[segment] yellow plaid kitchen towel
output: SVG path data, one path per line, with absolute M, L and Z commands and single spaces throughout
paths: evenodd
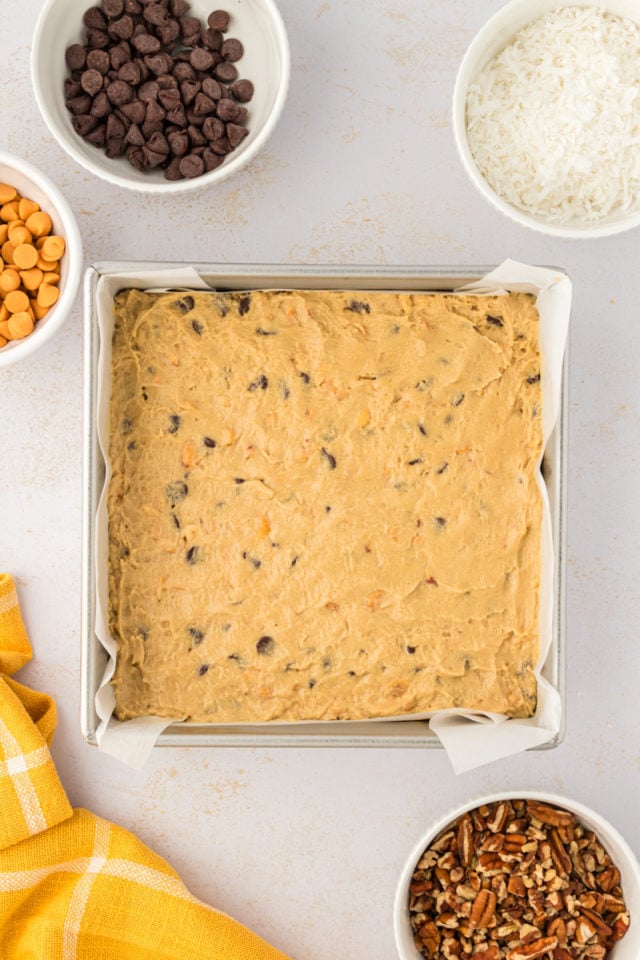
M 82 809 L 72 810 L 48 750 L 56 724 L 55 704 L 50 697 L 24 687 L 9 677 L 32 657 L 12 577 L 0 573 L 0 960 L 287 960 L 286 956 L 237 922 L 194 898 L 168 864 L 129 832 Z

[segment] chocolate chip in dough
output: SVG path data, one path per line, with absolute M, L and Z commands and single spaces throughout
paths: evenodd
M 275 642 L 273 637 L 264 635 L 256 642 L 256 649 L 259 655 L 269 655 L 273 654 L 275 647 Z

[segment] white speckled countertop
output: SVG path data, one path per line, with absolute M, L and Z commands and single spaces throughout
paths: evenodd
M 184 200 L 125 194 L 85 173 L 57 146 L 38 113 L 29 81 L 30 40 L 41 0 L 2 0 L 2 55 L 0 59 L 0 144 L 47 171 L 73 204 L 83 237 L 86 263 L 102 258 L 461 265 L 496 263 L 507 257 L 565 267 L 575 283 L 571 339 L 567 604 L 568 638 L 568 721 L 565 741 L 556 750 L 525 754 L 455 778 L 443 753 L 417 750 L 158 749 L 142 772 L 134 772 L 85 744 L 79 730 L 80 605 L 82 462 L 82 333 L 80 300 L 61 334 L 27 360 L 0 372 L 0 570 L 14 573 L 36 657 L 20 679 L 55 695 L 60 716 L 53 751 L 71 800 L 133 830 L 171 862 L 195 894 L 237 917 L 298 960 L 387 960 L 394 956 L 391 904 L 403 859 L 430 821 L 463 800 L 488 791 L 529 787 L 568 793 L 607 816 L 640 854 L 640 740 L 638 736 L 640 517 L 637 487 L 640 465 L 638 231 L 599 241 L 554 241 L 509 223 L 477 196 L 458 163 L 448 117 L 456 66 L 476 30 L 500 5 L 499 0 L 382 0 L 281 0 L 293 56 L 292 86 L 285 112 L 266 150 L 249 168 L 212 190 Z

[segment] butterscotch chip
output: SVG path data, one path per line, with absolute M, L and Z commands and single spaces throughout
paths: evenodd
M 35 267 L 20 272 L 20 277 L 24 288 L 29 291 L 36 291 L 42 282 L 45 276 L 41 270 Z M 52 276 L 57 276 L 57 274 L 53 274 Z
M 0 295 L 5 294 L 5 295 L 12 291 L 20 289 L 20 277 L 18 272 L 10 266 L 9 266 L 0 273 Z
M 18 205 L 18 201 L 12 201 L 7 203 L 6 203 L 0 207 L 0 218 L 6 222 L 8 222 L 19 219 Z
M 10 202 L 15 199 L 17 195 L 17 191 L 13 186 L 6 184 L 2 183 L 0 186 L 0 205 Z
M 8 320 L 8 326 L 12 339 L 22 339 L 32 332 L 34 328 L 34 320 L 27 311 L 14 313 Z
M 7 225 L 7 232 L 8 238 L 13 245 L 17 246 L 24 243 L 30 244 L 32 240 L 32 236 L 30 232 L 26 227 L 22 221 L 18 220 Z
M 29 305 L 29 299 L 26 293 L 21 290 L 14 290 L 6 295 L 4 303 L 11 314 L 23 311 L 26 311 Z
M 50 217 L 45 211 L 37 211 L 30 215 L 25 222 L 25 224 L 33 236 L 39 238 L 43 237 L 51 232 L 53 224 Z
M 28 270 L 34 267 L 38 260 L 38 252 L 35 247 L 28 243 L 20 243 L 14 248 L 13 255 L 14 264 L 22 270 Z
M 59 289 L 55 286 L 43 282 L 39 289 L 37 297 L 38 306 L 47 308 L 53 305 L 59 298 Z
M 40 251 L 42 258 L 49 261 L 58 261 L 64 253 L 65 249 L 65 242 L 63 237 L 52 235 L 45 238 Z
M 19 206 L 18 208 L 20 220 L 26 221 L 31 214 L 40 210 L 40 207 L 38 203 L 22 196 L 19 201 Z

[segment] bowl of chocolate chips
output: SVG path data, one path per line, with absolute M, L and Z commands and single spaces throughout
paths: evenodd
M 32 49 L 32 76 L 37 102 L 47 125 L 62 147 L 87 170 L 115 185 L 146 192 L 178 192 L 212 185 L 244 167 L 262 149 L 275 127 L 288 93 L 290 57 L 285 25 L 273 0 L 226 0 L 224 9 L 215 8 L 215 0 L 104 0 L 89 8 L 85 0 L 47 0 L 38 19 Z
M 454 810 L 429 827 L 408 857 L 398 884 L 394 910 L 395 940 L 401 960 L 618 960 L 635 960 L 640 954 L 640 866 L 629 845 L 601 814 L 568 797 L 525 790 L 483 797 Z

